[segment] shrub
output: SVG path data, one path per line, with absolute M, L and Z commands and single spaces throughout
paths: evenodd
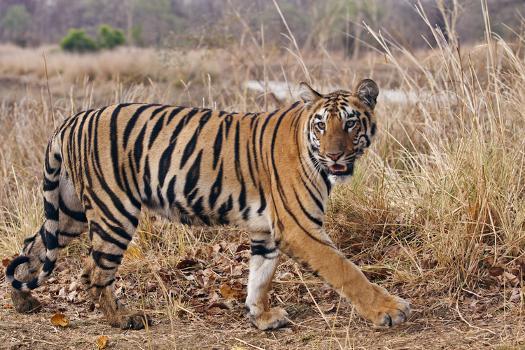
M 112 49 L 117 46 L 125 44 L 125 39 L 124 35 L 122 31 L 113 27 L 109 25 L 100 25 L 98 29 L 98 44 L 100 48 Z
M 61 48 L 66 51 L 79 52 L 86 52 L 99 50 L 97 44 L 91 37 L 86 34 L 84 30 L 72 28 L 68 33 L 62 40 L 60 44 Z

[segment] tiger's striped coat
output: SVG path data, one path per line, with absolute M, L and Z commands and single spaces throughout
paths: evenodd
M 280 251 L 306 264 L 338 291 L 353 301 L 360 313 L 377 324 L 390 326 L 404 321 L 410 312 L 408 303 L 367 280 L 360 270 L 337 250 L 323 229 L 323 220 L 327 200 L 333 183 L 351 177 L 356 160 L 369 145 L 375 132 L 374 109 L 378 92 L 377 86 L 372 80 L 363 80 L 354 92 L 336 91 L 323 96 L 304 83 L 303 100 L 271 112 L 259 113 L 237 113 L 155 104 L 121 104 L 83 112 L 67 119 L 51 138 L 46 152 L 44 172 L 44 199 L 45 221 L 38 233 L 26 240 L 22 254 L 13 261 L 5 273 L 12 287 L 12 299 L 18 311 L 26 312 L 40 305 L 30 293 L 47 279 L 55 266 L 58 250 L 85 231 L 89 233 L 91 244 L 90 257 L 81 278 L 111 325 L 123 328 L 141 329 L 149 318 L 123 308 L 113 295 L 114 276 L 137 226 L 142 208 L 149 208 L 163 216 L 189 224 L 233 224 L 251 231 L 251 258 L 246 304 L 252 321 L 259 329 L 271 329 L 287 324 L 287 315 L 285 309 L 269 307 L 268 294 Z

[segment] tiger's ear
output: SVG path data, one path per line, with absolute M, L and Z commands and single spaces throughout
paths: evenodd
M 358 84 L 356 88 L 355 94 L 362 102 L 368 106 L 373 110 L 376 104 L 378 95 L 379 93 L 379 89 L 377 85 L 373 80 L 369 79 L 362 79 Z
M 299 86 L 299 95 L 304 102 L 307 103 L 311 103 L 316 101 L 322 97 L 320 93 L 316 91 L 305 82 L 301 82 Z

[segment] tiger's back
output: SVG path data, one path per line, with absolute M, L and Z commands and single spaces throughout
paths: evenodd
M 66 123 L 56 137 L 61 138 L 64 170 L 70 175 L 79 197 L 85 202 L 106 201 L 100 195 L 115 198 L 109 203 L 121 202 L 126 211 L 116 209 L 125 219 L 132 216 L 144 206 L 170 218 L 186 223 L 213 225 L 218 224 L 236 224 L 252 230 L 269 230 L 267 211 L 267 196 L 269 181 L 267 157 L 264 151 L 270 140 L 262 136 L 274 128 L 276 122 L 279 118 L 290 119 L 291 115 L 278 111 L 271 113 L 249 113 L 245 114 L 175 106 L 142 104 L 112 106 L 79 114 Z

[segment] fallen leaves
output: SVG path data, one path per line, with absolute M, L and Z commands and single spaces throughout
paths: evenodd
M 99 336 L 96 341 L 97 348 L 98 350 L 102 350 L 106 349 L 109 341 L 109 337 L 105 335 L 101 335 L 103 336 Z
M 493 277 L 497 277 L 503 274 L 504 272 L 504 268 L 499 266 L 493 266 L 488 269 L 488 271 L 489 275 Z
M 228 284 L 224 283 L 220 286 L 219 291 L 223 298 L 228 299 L 233 299 L 240 300 L 244 297 L 243 288 L 238 282 L 235 286 L 231 286 Z
M 65 327 L 69 327 L 70 323 L 70 322 L 66 315 L 65 315 L 61 313 L 57 313 L 53 315 L 50 320 L 52 324 L 52 325 L 65 328 Z

